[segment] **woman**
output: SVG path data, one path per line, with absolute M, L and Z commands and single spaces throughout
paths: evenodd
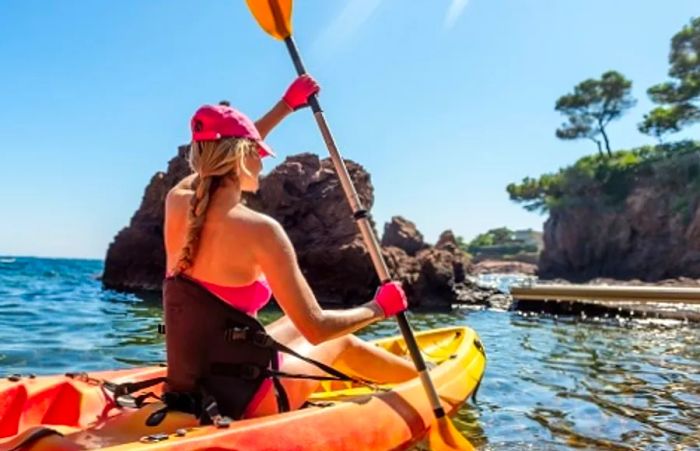
M 257 192 L 263 156 L 274 155 L 262 138 L 289 113 L 306 105 L 309 97 L 319 91 L 319 87 L 310 76 L 301 76 L 292 83 L 281 100 L 262 118 L 255 123 L 228 105 L 204 106 L 197 111 L 192 120 L 192 137 L 190 164 L 194 173 L 181 181 L 169 193 L 166 200 L 165 241 L 168 274 L 186 276 L 235 308 L 253 316 L 274 295 L 285 316 L 267 327 L 266 332 L 276 340 L 301 354 L 331 366 L 341 361 L 347 366 L 339 368 L 367 380 L 398 382 L 414 377 L 417 373 L 409 362 L 357 338 L 351 333 L 373 322 L 395 314 L 406 308 L 406 298 L 399 284 L 394 282 L 382 285 L 374 299 L 358 307 L 340 311 L 322 310 L 298 266 L 293 246 L 280 224 L 270 217 L 247 208 L 241 201 L 242 192 Z M 246 417 L 269 415 L 278 412 L 277 400 L 268 383 L 259 390 L 245 412 Z M 318 386 L 318 381 L 285 379 L 283 383 L 291 409 L 298 409 Z M 322 376 L 320 369 L 286 354 L 279 367 L 282 372 Z M 169 362 L 179 356 L 168 355 Z

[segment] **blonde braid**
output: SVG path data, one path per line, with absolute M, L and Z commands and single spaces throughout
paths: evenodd
M 195 257 L 204 223 L 205 215 L 211 195 L 210 188 L 212 183 L 213 177 L 209 176 L 201 178 L 198 174 L 193 181 L 193 186 L 195 192 L 190 201 L 187 219 L 187 228 L 185 244 L 181 250 L 180 255 L 174 273 L 179 274 L 191 268 Z
M 245 167 L 244 156 L 257 151 L 258 144 L 248 139 L 236 138 L 226 138 L 217 141 L 195 142 L 191 144 L 189 159 L 190 166 L 196 175 L 192 183 L 193 195 L 190 201 L 187 219 L 187 227 L 185 243 L 181 251 L 172 274 L 177 275 L 188 270 L 193 266 L 210 200 L 216 188 L 224 175 L 237 179 L 241 171 L 250 174 L 249 170 Z

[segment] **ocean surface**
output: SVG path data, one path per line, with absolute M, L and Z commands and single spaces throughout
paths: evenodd
M 672 320 L 603 320 L 521 315 L 511 312 L 460 309 L 450 313 L 409 315 L 415 330 L 466 323 L 480 334 L 489 358 L 485 377 L 475 402 L 469 400 L 454 421 L 476 447 L 489 450 L 642 449 L 700 449 L 700 325 Z M 50 374 L 71 371 L 90 371 L 164 362 L 164 342 L 156 331 L 162 312 L 159 297 L 143 298 L 102 289 L 99 280 L 103 265 L 102 261 L 0 257 L 0 375 L 16 373 Z M 398 334 L 394 321 L 383 321 L 365 329 L 361 335 L 367 339 Z M 281 314 L 272 309 L 261 316 L 268 322 Z

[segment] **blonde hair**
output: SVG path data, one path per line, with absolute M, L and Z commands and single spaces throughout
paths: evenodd
M 237 180 L 239 179 L 241 172 L 251 176 L 251 173 L 245 165 L 244 156 L 258 153 L 258 146 L 255 141 L 243 138 L 225 138 L 215 141 L 191 142 L 189 157 L 189 165 L 196 174 L 191 186 L 194 192 L 190 202 L 187 219 L 187 226 L 185 243 L 180 252 L 173 274 L 177 275 L 192 267 L 198 248 L 199 242 L 211 196 L 214 192 L 223 178 L 227 176 Z

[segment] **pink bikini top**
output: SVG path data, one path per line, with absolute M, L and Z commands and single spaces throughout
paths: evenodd
M 199 279 L 191 278 L 221 299 L 240 311 L 252 316 L 256 316 L 258 311 L 270 301 L 272 291 L 266 279 L 262 277 L 248 285 L 242 286 L 226 286 L 210 283 Z

